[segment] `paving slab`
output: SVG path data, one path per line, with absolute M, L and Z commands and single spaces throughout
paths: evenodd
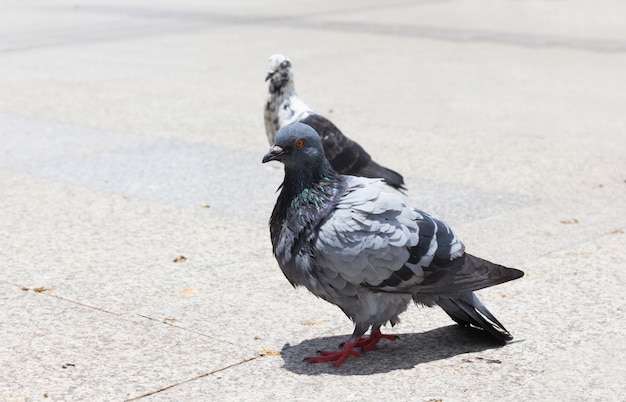
M 611 0 L 597 2 L 405 1 L 290 2 L 285 0 L 224 2 L 120 0 L 5 2 L 0 18 L 0 308 L 0 401 L 46 400 L 444 400 L 625 400 L 626 335 L 623 290 L 626 279 L 626 128 L 626 33 L 623 2 Z M 375 159 L 405 175 L 409 203 L 450 222 L 471 253 L 525 270 L 524 279 L 478 292 L 480 297 L 516 337 L 505 348 L 494 345 L 479 334 L 455 326 L 441 310 L 410 307 L 399 326 L 385 329 L 401 337 L 337 368 L 324 364 L 309 365 L 301 360 L 321 349 L 334 349 L 352 333 L 352 325 L 339 309 L 289 285 L 272 257 L 267 222 L 283 174 L 279 164 L 259 164 L 268 147 L 262 119 L 267 57 L 280 51 L 292 59 L 299 95 L 372 153 Z
M 3 317 L 1 328 L 3 339 L 3 368 L 0 377 L 0 397 L 10 399 L 86 400 L 93 398 L 116 400 L 129 398 L 185 380 L 203 375 L 254 356 L 231 344 L 223 344 L 213 339 L 182 330 L 176 330 L 137 316 L 118 314 L 91 307 L 48 293 L 45 287 L 35 288 L 18 287 L 2 283 Z M 187 355 L 190 348 L 196 351 L 193 357 Z

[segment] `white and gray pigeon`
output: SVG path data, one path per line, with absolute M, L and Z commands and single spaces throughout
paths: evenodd
M 269 82 L 269 93 L 264 112 L 266 132 L 270 145 L 273 145 L 277 131 L 284 126 L 297 121 L 304 123 L 314 128 L 320 136 L 326 156 L 334 170 L 340 173 L 373 178 L 383 178 L 387 184 L 397 189 L 404 189 L 404 179 L 399 173 L 377 164 L 361 146 L 344 135 L 331 121 L 315 112 L 299 98 L 295 91 L 293 73 L 290 60 L 284 55 L 277 54 L 269 57 L 269 71 L 265 79 Z
M 472 292 L 522 277 L 523 271 L 498 265 L 466 253 L 463 245 L 447 224 L 407 205 L 398 193 L 393 192 L 379 179 L 340 175 L 334 171 L 325 156 L 320 137 L 309 125 L 295 123 L 279 129 L 274 145 L 263 158 L 263 163 L 275 160 L 283 163 L 285 168 L 284 181 L 270 220 L 270 231 L 274 254 L 283 272 L 292 285 L 305 287 L 315 295 L 339 307 L 355 324 L 354 332 L 341 351 L 327 352 L 308 358 L 309 362 L 335 361 L 335 366 L 341 365 L 347 358 L 372 349 L 382 338 L 394 340 L 394 336 L 381 334 L 380 327 L 388 322 L 394 325 L 411 302 L 428 306 L 438 305 L 455 321 L 462 326 L 480 329 L 503 345 L 513 337 Z M 363 336 L 371 326 L 371 336 Z

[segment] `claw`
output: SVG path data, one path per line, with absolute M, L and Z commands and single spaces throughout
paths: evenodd
M 353 356 L 357 357 L 362 355 L 363 351 L 355 349 L 354 343 L 347 342 L 341 351 L 334 352 L 328 351 L 319 351 L 317 356 L 310 357 L 305 360 L 311 363 L 330 362 L 334 362 L 334 366 L 337 367 L 344 363 L 348 357 Z
M 381 333 L 379 327 L 373 327 L 369 337 L 360 337 L 354 342 L 345 342 L 341 344 L 341 351 L 334 352 L 328 351 L 317 351 L 318 356 L 313 356 L 305 359 L 308 363 L 330 362 L 334 362 L 334 366 L 337 367 L 344 363 L 347 358 L 351 356 L 360 356 L 367 351 L 374 349 L 377 343 L 382 339 L 394 341 L 399 337 L 395 335 L 387 335 Z

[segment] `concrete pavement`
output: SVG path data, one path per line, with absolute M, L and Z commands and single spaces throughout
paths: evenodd
M 363 1 L 296 3 L 278 0 L 266 2 L 137 1 L 34 2 L 4 2 L 0 16 L 0 313 L 0 400 L 444 400 L 626 400 L 626 335 L 624 289 L 626 278 L 626 5 L 619 1 L 581 2 Z M 289 285 L 272 257 L 267 222 L 282 176 L 281 166 L 259 164 L 268 147 L 263 128 L 264 77 L 268 55 L 279 52 L 289 55 L 295 68 L 296 88 L 305 101 L 371 152 L 375 159 L 405 175 L 410 203 L 451 223 L 471 253 L 525 270 L 524 279 L 479 292 L 480 297 L 516 338 L 502 349 L 457 326 L 440 310 L 411 307 L 398 327 L 386 329 L 401 337 L 339 367 L 301 362 L 317 350 L 333 348 L 352 332 L 352 325 L 339 309 Z

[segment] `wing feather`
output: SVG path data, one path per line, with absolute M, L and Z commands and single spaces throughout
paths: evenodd
M 423 216 L 407 206 L 399 196 L 382 191 L 382 186 L 371 185 L 382 181 L 353 177 L 349 177 L 349 190 L 337 206 L 334 213 L 321 223 L 314 247 L 316 251 L 316 263 L 324 269 L 335 272 L 347 281 L 355 285 L 366 283 L 378 284 L 384 281 L 402 268 L 410 256 L 410 249 L 419 242 L 419 228 L 417 220 Z M 421 269 L 416 269 L 416 274 L 421 274 Z
M 355 286 L 365 285 L 376 291 L 399 293 L 413 293 L 424 290 L 428 293 L 441 289 L 453 288 L 458 280 L 461 288 L 468 288 L 479 283 L 468 283 L 468 277 L 456 270 L 463 265 L 449 263 L 464 255 L 464 246 L 448 226 L 443 222 L 433 218 L 421 211 L 410 208 L 397 194 L 384 191 L 384 185 L 374 185 L 378 180 L 354 177 L 348 177 L 348 190 L 336 207 L 335 212 L 321 223 L 313 246 L 316 251 L 316 264 L 323 270 L 333 271 L 332 278 L 339 277 Z M 441 280 L 454 270 L 456 279 Z M 434 286 L 440 282 L 442 286 Z

